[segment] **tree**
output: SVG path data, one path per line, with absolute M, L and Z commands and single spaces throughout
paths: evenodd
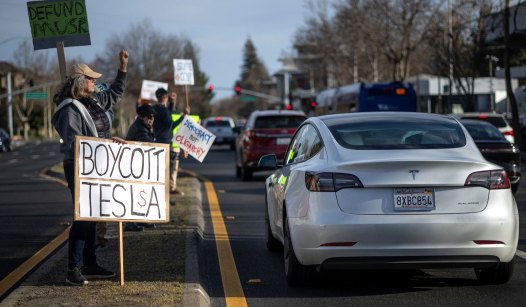
M 260 92 L 265 91 L 265 87 L 263 86 L 263 82 L 268 80 L 269 76 L 268 72 L 266 68 L 259 58 L 255 47 L 251 39 L 249 37 L 245 43 L 244 47 L 243 56 L 243 63 L 241 67 L 240 82 L 241 88 Z
M 201 82 L 207 78 L 200 70 L 196 48 L 189 39 L 172 34 L 164 34 L 159 30 L 154 28 L 149 21 L 145 20 L 131 26 L 129 30 L 122 34 L 115 34 L 108 40 L 105 50 L 94 60 L 94 66 L 110 78 L 114 78 L 118 51 L 123 48 L 130 51 L 130 59 L 128 67 L 128 76 L 125 95 L 122 102 L 117 106 L 116 121 L 120 135 L 125 134 L 135 114 L 135 103 L 139 97 L 143 80 L 150 80 L 166 82 L 170 85 L 171 89 L 177 92 L 180 99 L 185 99 L 185 95 L 181 88 L 176 88 L 173 84 L 173 59 L 181 59 L 187 56 L 193 59 L 194 70 L 196 71 L 195 79 Z M 190 107 L 196 106 L 191 112 L 197 111 L 206 113 L 204 106 L 209 100 L 203 96 L 192 96 Z
M 214 93 L 208 94 L 205 88 L 209 81 L 209 77 L 205 73 L 201 71 L 199 63 L 198 49 L 193 43 L 189 42 L 185 46 L 183 51 L 185 59 L 192 59 L 193 64 L 194 78 L 194 86 L 192 91 L 190 92 L 189 99 L 191 107 L 191 114 L 198 114 L 202 118 L 208 117 L 211 111 L 211 107 L 209 103 L 213 97 Z M 183 101 L 187 97 L 181 96 L 181 101 Z M 180 106 L 182 104 L 180 101 Z

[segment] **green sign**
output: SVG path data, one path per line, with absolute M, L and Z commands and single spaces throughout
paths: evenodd
M 91 45 L 90 39 L 86 7 L 84 0 L 52 0 L 48 1 L 31 1 L 27 3 L 28 13 L 33 42 L 35 50 L 41 49 L 54 48 L 59 41 L 63 41 L 65 46 L 72 46 Z
M 240 97 L 240 101 L 245 102 L 255 102 L 259 99 L 257 97 L 249 95 L 243 95 Z
M 31 100 L 47 100 L 48 98 L 48 93 L 46 92 L 26 92 L 25 95 L 26 99 Z

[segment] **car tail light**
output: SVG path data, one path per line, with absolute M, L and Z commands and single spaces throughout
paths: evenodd
M 507 135 L 514 136 L 514 131 L 512 130 L 508 131 L 505 131 L 501 133 L 505 136 Z
M 476 172 L 469 175 L 465 183 L 465 186 L 481 186 L 486 188 L 490 190 L 501 189 L 506 189 L 510 188 L 510 183 L 507 175 L 504 170 L 493 170 L 491 171 L 486 171 Z
M 326 172 L 322 173 L 316 173 L 306 172 L 305 177 L 305 182 L 306 186 L 309 191 L 318 192 L 335 192 L 341 189 L 350 188 L 363 188 L 363 186 L 359 179 L 355 176 L 351 174 L 335 173 L 330 173 Z

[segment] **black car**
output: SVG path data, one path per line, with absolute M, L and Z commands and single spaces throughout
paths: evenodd
M 8 133 L 4 129 L 0 128 L 0 152 L 7 151 L 11 151 L 11 139 Z
M 483 156 L 489 161 L 503 167 L 507 173 L 511 184 L 512 192 L 515 193 L 518 189 L 520 178 L 520 152 L 518 146 L 509 142 L 496 127 L 489 123 L 477 120 L 459 120 L 466 128 L 475 142 Z

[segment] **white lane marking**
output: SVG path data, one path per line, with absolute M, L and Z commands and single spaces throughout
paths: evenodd
M 8 160 L 8 163 L 15 163 L 20 159 L 10 159 L 12 160 Z
M 516 255 L 524 259 L 526 259 L 526 252 L 520 250 L 516 250 Z
M 33 155 L 32 154 L 31 159 L 39 159 L 40 157 L 40 155 Z

